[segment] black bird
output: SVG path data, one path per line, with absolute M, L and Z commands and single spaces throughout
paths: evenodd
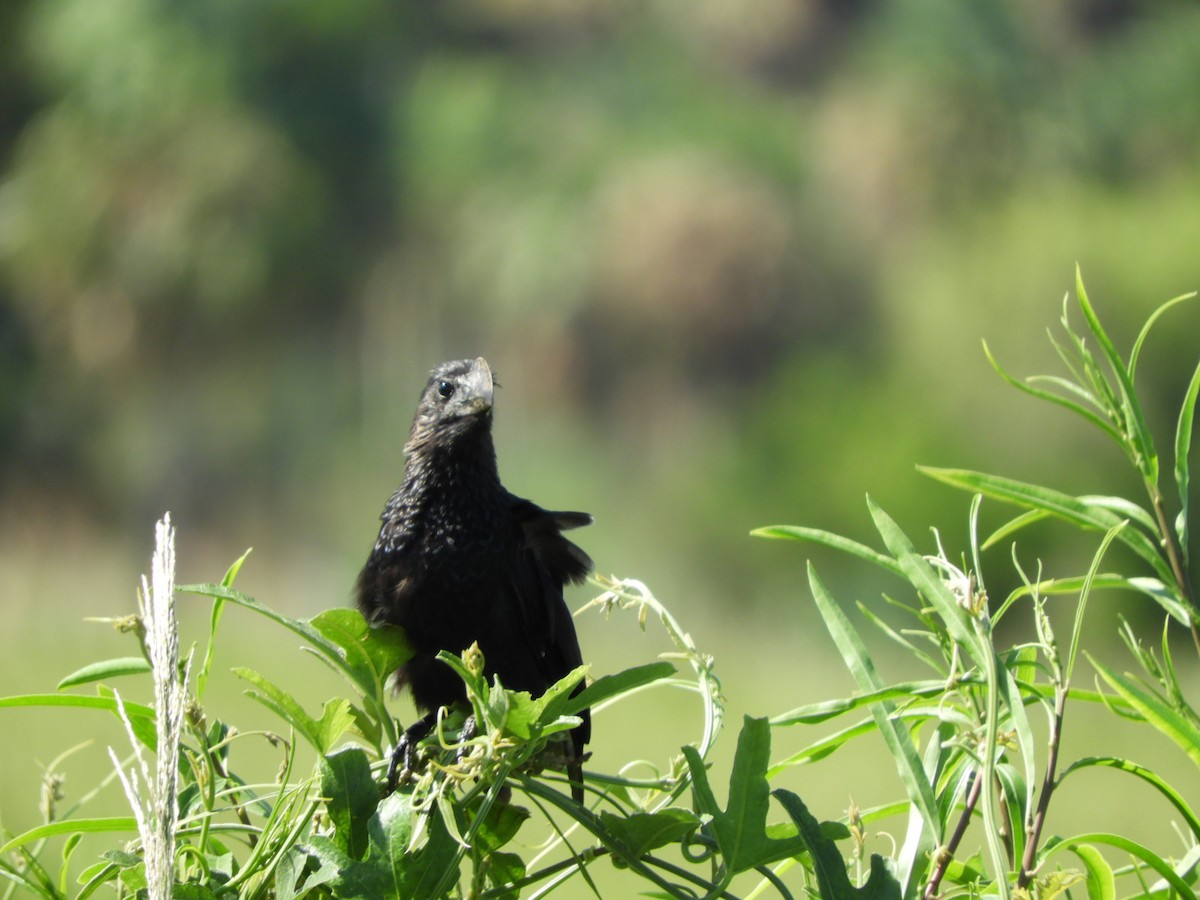
M 405 451 L 407 456 L 402 482 L 385 506 L 379 536 L 357 581 L 357 604 L 369 622 L 398 624 L 404 631 L 415 655 L 396 672 L 398 689 L 407 688 L 425 717 L 407 730 L 394 753 L 388 780 L 394 785 L 398 766 L 411 769 L 413 746 L 431 730 L 438 708 L 465 699 L 465 687 L 451 668 L 434 657 L 443 649 L 459 655 L 477 641 L 484 655 L 486 676 L 498 675 L 504 687 L 539 694 L 583 662 L 578 641 L 562 592 L 566 582 L 581 582 L 593 566 L 588 556 L 560 533 L 593 522 L 587 513 L 548 511 L 507 491 L 500 482 L 492 436 L 493 376 L 486 360 L 448 361 L 433 369 L 419 402 Z M 582 749 L 590 738 L 590 711 L 584 710 L 581 724 L 569 733 L 573 757 L 568 767 L 573 796 L 582 802 Z

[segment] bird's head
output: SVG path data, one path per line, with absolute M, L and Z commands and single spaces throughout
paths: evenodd
M 461 436 L 479 430 L 489 431 L 492 413 L 494 384 L 492 372 L 486 360 L 480 357 L 443 363 L 432 370 L 418 405 L 409 442 L 409 449 L 417 449 L 425 445 L 451 443 Z

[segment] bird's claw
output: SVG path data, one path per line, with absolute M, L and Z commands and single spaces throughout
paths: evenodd
M 416 768 L 416 746 L 431 730 L 435 720 L 433 713 L 419 720 L 404 731 L 391 754 L 386 779 L 386 793 L 390 795 L 402 784 L 408 783 Z

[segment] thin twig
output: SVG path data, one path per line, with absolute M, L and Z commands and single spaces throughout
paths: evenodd
M 1189 616 L 1189 627 L 1198 655 L 1200 655 L 1200 629 L 1197 625 L 1195 603 L 1182 554 L 1168 521 L 1161 493 L 1155 485 L 1147 484 L 1160 534 L 1160 541 L 1164 550 L 1178 589 L 1186 604 Z
M 1056 768 L 1069 685 L 1064 682 L 1056 688 L 1055 711 L 1049 742 L 1047 764 L 1037 806 L 1028 834 L 1017 884 L 1018 888 L 1026 888 L 1034 878 L 1034 863 L 1040 838 L 1051 796 L 1056 786 Z
M 979 776 L 979 772 L 976 770 L 971 773 L 967 796 L 962 813 L 948 842 L 937 854 L 937 866 L 923 894 L 924 900 L 932 900 L 936 895 L 949 864 L 964 836 L 980 796 L 983 780 Z

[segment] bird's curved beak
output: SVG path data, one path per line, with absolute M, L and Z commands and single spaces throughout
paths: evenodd
M 491 369 L 484 357 L 479 357 L 475 361 L 467 379 L 467 385 L 469 389 L 469 397 L 464 404 L 465 411 L 471 415 L 482 415 L 491 411 L 494 398 L 494 383 Z

